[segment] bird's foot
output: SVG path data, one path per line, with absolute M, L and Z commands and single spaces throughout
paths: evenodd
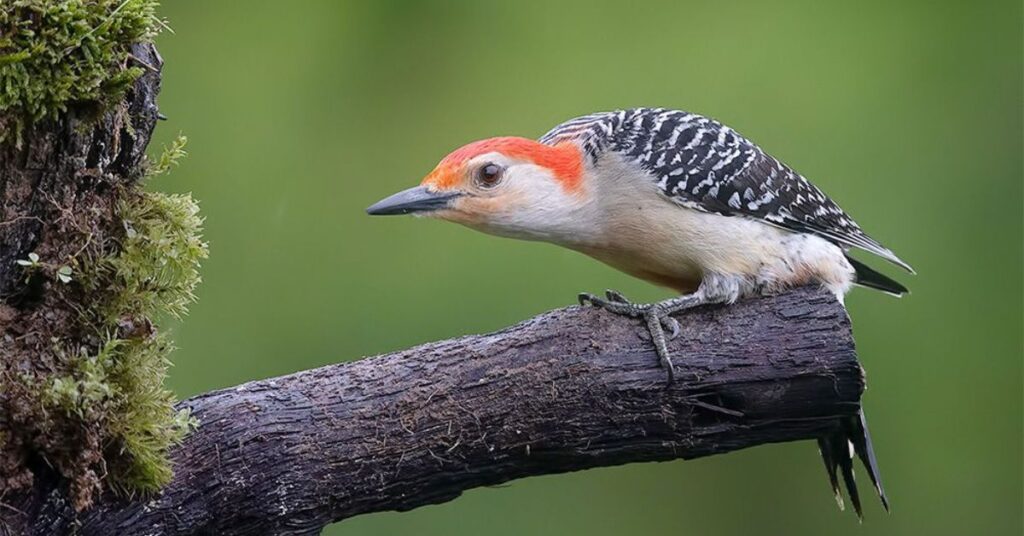
M 679 322 L 670 316 L 674 312 L 678 311 L 679 297 L 661 302 L 641 304 L 631 302 L 620 293 L 613 290 L 607 290 L 603 299 L 588 293 L 581 293 L 578 298 L 581 305 L 591 305 L 619 315 L 635 318 L 643 318 L 646 323 L 661 364 L 666 370 L 669 382 L 674 381 L 674 366 L 667 345 L 667 341 L 678 336 L 680 329 Z

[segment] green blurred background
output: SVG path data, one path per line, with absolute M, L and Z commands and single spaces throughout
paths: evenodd
M 823 187 L 871 233 L 915 266 L 920 276 L 898 275 L 914 292 L 903 301 L 861 290 L 847 299 L 870 386 L 865 401 L 885 482 L 895 508 L 889 517 L 871 499 L 864 526 L 836 510 L 813 442 L 768 446 L 703 460 L 628 466 L 522 480 L 497 488 L 474 490 L 445 505 L 359 517 L 328 528 L 325 534 L 749 534 L 1022 534 L 1022 520 L 1022 15 L 1020 2 L 453 2 L 209 2 L 177 0 L 161 9 L 175 31 L 157 39 L 166 62 L 160 108 L 171 118 L 159 126 L 154 149 L 183 131 L 190 139 L 188 160 L 153 188 L 194 192 L 203 205 L 211 251 L 197 303 L 185 322 L 173 327 L 179 345 L 170 385 L 181 397 L 250 380 L 366 356 L 456 335 L 493 330 L 573 301 L 576 293 L 613 287 L 642 300 L 663 297 L 666 293 L 556 246 L 496 239 L 448 223 L 404 218 L 370 219 L 362 209 L 387 194 L 415 184 L 450 150 L 473 139 L 498 135 L 538 136 L 560 121 L 593 111 L 640 105 L 674 107 L 711 115 L 740 131 Z

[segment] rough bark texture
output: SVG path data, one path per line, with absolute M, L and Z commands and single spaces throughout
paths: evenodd
M 14 262 L 37 250 L 47 235 L 43 223 L 56 206 L 86 211 L 108 199 L 112 183 L 137 180 L 140 163 L 156 123 L 158 112 L 156 97 L 160 89 L 162 61 L 153 44 L 139 44 L 132 47 L 133 64 L 145 65 L 146 71 L 128 92 L 123 105 L 114 106 L 97 120 L 85 114 L 68 113 L 59 120 L 30 126 L 23 136 L 24 145 L 0 144 L 0 231 L 0 296 L 9 300 L 23 278 L 23 270 Z
M 443 341 L 347 364 L 330 366 L 205 394 L 184 402 L 203 423 L 174 453 L 176 478 L 158 498 L 130 501 L 107 497 L 77 520 L 79 535 L 317 534 L 325 524 L 367 512 L 404 510 L 454 499 L 465 489 L 505 482 L 517 478 L 635 462 L 706 456 L 766 443 L 818 438 L 833 432 L 839 419 L 856 414 L 864 385 L 845 310 L 826 292 L 801 288 L 789 294 L 694 311 L 681 317 L 682 333 L 670 346 L 677 356 L 678 380 L 669 386 L 640 322 L 578 307 L 552 311 L 497 333 Z M 34 534 L 67 534 L 73 515 L 59 492 L 40 488 L 28 507 L 35 505 Z

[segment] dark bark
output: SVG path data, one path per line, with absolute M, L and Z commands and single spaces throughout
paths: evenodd
M 315 534 L 328 523 L 371 511 L 404 510 L 454 499 L 464 490 L 528 476 L 637 462 L 706 456 L 766 443 L 812 439 L 831 434 L 840 419 L 857 414 L 863 384 L 846 312 L 827 292 L 803 288 L 788 294 L 699 310 L 682 316 L 682 333 L 670 346 L 677 357 L 677 380 L 669 386 L 641 323 L 592 309 L 572 308 L 553 311 L 493 334 L 447 340 L 347 364 L 330 366 L 205 394 L 184 402 L 203 423 L 173 454 L 176 476 L 160 497 L 131 501 L 107 497 L 78 519 L 80 535 Z M 66 533 L 71 512 L 55 491 L 35 521 L 36 534 Z

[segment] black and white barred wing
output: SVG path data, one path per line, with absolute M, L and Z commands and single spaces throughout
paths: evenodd
M 611 150 L 634 162 L 652 175 L 663 193 L 679 205 L 706 212 L 757 219 L 792 231 L 815 234 L 844 247 L 857 247 L 878 255 L 908 270 L 913 270 L 892 252 L 864 233 L 844 211 L 815 186 L 732 129 L 706 117 L 675 110 L 657 109 L 634 109 L 590 115 L 567 121 L 541 138 L 541 142 L 552 143 L 571 138 L 580 143 L 594 163 L 603 151 Z

